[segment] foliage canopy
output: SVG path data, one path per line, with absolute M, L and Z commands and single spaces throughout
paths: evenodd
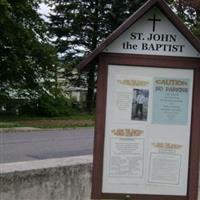
M 55 53 L 53 48 L 48 43 L 46 35 L 47 28 L 46 24 L 39 15 L 37 11 L 40 1 L 36 0 L 0 0 L 0 74 L 0 95 L 6 98 L 12 97 L 17 98 L 24 97 L 32 100 L 33 96 L 37 97 L 40 91 L 45 84 L 51 77 L 53 65 L 55 62 Z

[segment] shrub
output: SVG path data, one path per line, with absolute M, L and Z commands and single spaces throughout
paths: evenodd
M 53 117 L 66 115 L 70 115 L 72 109 L 71 104 L 69 100 L 63 96 L 60 96 L 54 97 L 47 94 L 43 95 L 38 99 L 37 110 L 38 115 L 42 116 Z

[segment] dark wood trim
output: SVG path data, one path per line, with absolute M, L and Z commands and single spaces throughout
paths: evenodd
M 130 200 L 188 200 L 187 197 L 181 196 L 172 196 L 156 195 L 142 195 L 132 194 L 131 193 L 130 198 L 125 197 L 128 195 L 124 194 L 111 194 L 105 193 L 107 194 L 102 194 L 100 198 L 98 199 L 120 199 L 127 200 L 125 199 Z
M 107 87 L 108 65 L 121 65 L 138 66 L 164 68 L 187 69 L 194 69 L 194 77 L 193 100 L 192 111 L 190 151 L 189 163 L 188 182 L 188 192 L 187 196 L 175 196 L 153 195 L 144 195 L 132 194 L 130 199 L 147 200 L 197 200 L 198 188 L 199 157 L 200 135 L 199 133 L 200 127 L 200 63 L 198 59 L 179 58 L 160 56 L 129 55 L 121 54 L 101 54 L 100 57 L 98 72 L 97 94 L 96 117 L 94 151 L 93 176 L 92 195 L 92 199 L 126 199 L 126 194 L 118 194 L 102 193 L 103 164 L 104 140 L 105 129 L 106 109 Z
M 189 200 L 193 200 L 197 199 L 198 193 L 198 189 L 196 190 L 193 188 L 198 188 L 199 167 L 199 163 L 200 143 L 200 96 L 200 62 L 197 69 L 196 67 L 194 79 L 193 99 L 192 117 L 191 130 L 190 152 L 189 168 L 188 183 L 188 192 Z
M 106 112 L 107 82 L 107 77 L 108 69 L 105 63 L 103 58 L 101 58 L 99 64 L 98 70 L 97 91 L 96 112 L 95 132 L 94 147 L 93 173 L 92 182 L 93 182 L 92 187 L 92 199 L 97 199 L 100 195 L 101 197 L 102 189 L 102 183 L 103 163 L 103 158 L 104 142 L 105 124 Z
M 91 53 L 79 64 L 77 68 L 80 70 L 86 70 L 89 66 L 91 62 L 95 61 L 98 55 L 110 44 L 118 37 L 137 21 L 149 10 L 154 6 L 158 6 L 164 13 L 165 15 L 177 28 L 197 50 L 199 53 L 200 51 L 200 42 L 183 23 L 173 12 L 168 6 L 165 2 L 164 0 L 150 0 L 147 2 L 139 9 L 119 26 L 116 30 L 111 33 L 100 45 Z
M 142 66 L 155 67 L 167 67 L 165 68 L 171 67 L 182 68 L 186 68 L 190 67 L 193 68 L 193 66 L 198 66 L 200 62 L 200 60 L 195 58 L 174 57 L 170 56 L 164 56 L 140 55 L 124 54 L 106 53 L 102 53 L 104 60 L 107 64 L 126 65 Z

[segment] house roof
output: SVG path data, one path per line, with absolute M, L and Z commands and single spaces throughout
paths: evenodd
M 164 0 L 150 0 L 145 3 L 145 4 L 126 20 L 103 41 L 99 46 L 84 59 L 82 60 L 78 66 L 79 71 L 80 70 L 85 70 L 93 63 L 97 61 L 97 58 L 100 53 L 109 45 L 136 22 L 137 21 L 147 12 L 154 6 L 158 6 L 160 9 L 166 16 L 185 37 L 193 46 L 199 53 L 200 51 L 200 42 L 191 32 L 177 16 L 173 12 L 168 6 L 165 2 Z

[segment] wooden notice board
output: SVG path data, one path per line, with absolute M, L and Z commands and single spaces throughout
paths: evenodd
M 193 61 L 185 59 L 172 59 L 170 63 L 167 58 L 154 58 L 150 64 L 148 56 L 121 56 L 110 55 L 106 54 L 101 56 L 102 63 L 99 68 L 97 107 L 97 117 L 96 121 L 94 167 L 93 184 L 93 194 L 94 198 L 114 198 L 125 199 L 129 197 L 140 199 L 196 199 L 194 192 L 195 187 L 197 193 L 199 138 L 199 89 L 200 65 L 198 61 Z M 141 90 L 145 97 L 145 102 L 143 106 L 143 117 L 136 116 L 136 98 Z M 144 65 L 148 61 L 148 66 Z M 171 90 L 175 91 L 172 95 Z
M 84 70 L 93 63 L 98 64 L 97 98 L 95 131 L 92 194 L 92 199 L 118 199 L 159 200 L 197 200 L 200 133 L 200 43 L 182 23 L 166 4 L 163 0 L 150 0 L 116 30 L 93 52 L 79 64 L 80 69 Z

